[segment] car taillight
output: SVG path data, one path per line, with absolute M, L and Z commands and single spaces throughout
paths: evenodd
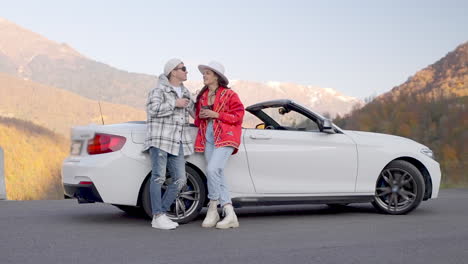
M 121 136 L 106 134 L 97 133 L 92 140 L 88 141 L 87 152 L 91 155 L 107 153 L 117 151 L 121 149 L 124 145 L 126 141 L 126 138 Z
M 79 184 L 82 185 L 90 185 L 94 183 L 90 181 L 89 181 L 80 181 Z

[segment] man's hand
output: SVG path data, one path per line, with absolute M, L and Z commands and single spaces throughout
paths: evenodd
M 217 118 L 219 117 L 219 113 L 216 112 L 208 109 L 201 109 L 199 115 L 199 117 L 203 119 L 208 118 Z
M 188 106 L 189 102 L 189 99 L 185 98 L 179 98 L 181 99 L 176 99 L 176 107 L 180 108 L 184 108 Z

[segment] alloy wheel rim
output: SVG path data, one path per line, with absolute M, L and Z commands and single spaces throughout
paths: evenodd
M 186 217 L 195 211 L 198 206 L 200 202 L 200 187 L 197 182 L 191 174 L 186 173 L 187 178 L 187 182 L 185 186 L 179 191 L 174 202 L 167 213 L 168 217 L 173 220 L 180 220 Z M 167 189 L 167 185 L 171 183 L 172 179 L 168 178 L 162 187 L 163 192 Z
M 375 195 L 375 200 L 382 208 L 386 208 L 390 212 L 400 212 L 405 210 L 411 206 L 415 201 L 418 194 L 417 185 L 412 175 L 405 170 L 394 168 L 382 170 L 378 180 Z

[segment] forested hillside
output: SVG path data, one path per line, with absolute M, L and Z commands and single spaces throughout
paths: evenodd
M 369 131 L 399 135 L 413 139 L 430 147 L 435 153 L 436 159 L 441 165 L 443 176 L 443 185 L 448 186 L 468 186 L 468 52 L 468 43 L 465 43 L 437 62 L 418 72 L 406 82 L 374 100 L 361 109 L 357 109 L 344 117 L 338 117 L 333 121 L 338 125 L 346 129 Z
M 4 151 L 7 199 L 12 200 L 63 199 L 63 190 L 60 173 L 61 164 L 64 158 L 68 155 L 69 147 L 69 142 L 63 137 L 49 130 L 26 121 L 10 118 L 0 117 L 0 145 Z

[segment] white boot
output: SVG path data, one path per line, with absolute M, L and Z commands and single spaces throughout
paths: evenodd
M 239 227 L 239 223 L 233 207 L 231 204 L 226 204 L 223 209 L 225 215 L 224 219 L 216 224 L 216 228 L 221 229 L 234 228 Z
M 206 227 L 206 228 L 210 227 L 214 227 L 216 224 L 220 219 L 220 217 L 217 210 L 218 201 L 211 200 L 209 203 L 209 205 L 207 213 L 205 218 L 202 224 L 202 227 Z

